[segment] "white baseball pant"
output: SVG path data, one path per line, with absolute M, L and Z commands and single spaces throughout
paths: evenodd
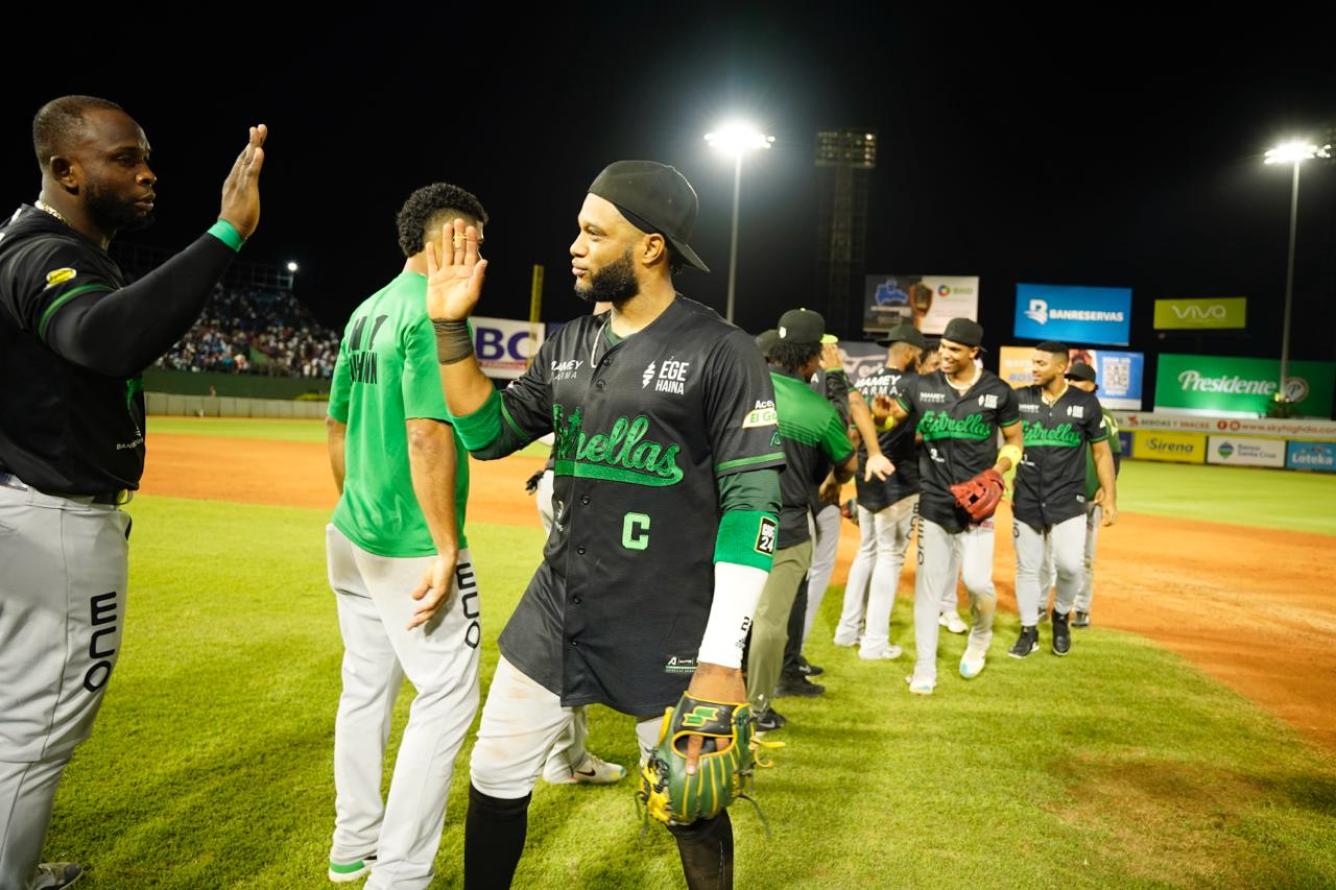
M 90 504 L 91 498 L 68 498 L 43 494 L 10 477 L 0 488 L 0 888 L 27 888 L 39 863 L 59 779 L 76 746 L 89 736 L 120 649 L 126 604 L 129 515 L 112 506 Z
M 330 860 L 344 864 L 376 854 L 367 888 L 426 888 L 431 881 L 455 762 L 479 703 L 479 651 L 481 633 L 478 589 L 468 550 L 460 551 L 449 601 L 430 622 L 411 631 L 406 628 L 419 602 L 409 597 L 434 557 L 392 558 L 364 552 L 330 524 L 327 528 L 328 579 L 334 591 L 345 650 L 342 669 L 343 688 L 336 717 L 334 759 L 336 818 Z M 394 703 L 405 674 L 417 691 L 398 751 L 387 801 L 380 796 L 384 757 Z
M 954 570 L 958 563 L 970 601 L 972 620 L 968 646 L 985 652 L 991 642 L 996 603 L 996 593 L 992 577 L 994 550 L 994 527 L 992 519 L 955 533 L 921 516 L 914 612 L 916 645 L 915 681 L 936 682 L 936 659 L 939 629 L 938 622 L 946 588 L 954 588 L 956 581 Z
M 1018 519 L 1012 524 L 1016 553 L 1016 595 L 1022 626 L 1032 627 L 1038 624 L 1041 603 L 1046 597 L 1046 591 L 1041 586 L 1046 546 L 1051 546 L 1056 576 L 1055 612 L 1066 616 L 1072 609 L 1083 581 L 1082 566 L 1087 516 L 1079 515 L 1039 531 Z

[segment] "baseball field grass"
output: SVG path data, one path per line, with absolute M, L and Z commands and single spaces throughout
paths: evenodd
M 824 698 L 778 702 L 791 725 L 771 738 L 786 742 L 756 779 L 756 796 L 770 824 L 770 837 L 745 802 L 734 808 L 739 888 L 954 887 L 1328 887 L 1336 883 L 1336 757 L 1182 660 L 1142 638 L 1098 627 L 1077 631 L 1072 656 L 1062 660 L 1042 652 L 1020 662 L 1002 654 L 1017 629 L 1014 614 L 1001 614 L 989 666 L 976 681 L 955 674 L 964 638 L 943 634 L 937 695 L 916 699 L 905 692 L 906 662 L 866 663 L 829 643 L 839 604 L 837 587 L 825 602 L 807 654 L 826 669 Z M 341 652 L 334 605 L 324 579 L 322 544 L 326 511 L 146 496 L 135 500 L 130 594 L 123 651 L 92 739 L 78 751 L 59 792 L 45 857 L 88 863 L 88 888 L 321 888 L 332 821 L 332 738 Z M 668 888 L 681 886 L 674 845 L 657 825 L 643 834 L 628 779 L 617 787 L 538 787 L 517 888 Z M 495 639 L 540 557 L 541 532 L 535 527 L 474 523 L 469 531 L 484 607 L 483 691 L 496 664 Z M 470 738 L 457 764 L 437 870 L 439 888 L 460 885 Z M 590 748 L 629 767 L 637 759 L 631 718 L 593 707 Z M 1163 495 L 1163 509 L 1212 510 L 1176 501 L 1155 465 L 1129 464 L 1128 484 Z M 1269 515 L 1293 516 L 1292 505 L 1264 498 L 1216 520 L 1261 523 Z M 239 433 L 283 436 L 322 435 L 317 424 L 240 422 Z M 892 624 L 897 641 L 909 648 L 909 603 L 902 596 Z M 1262 495 L 1295 479 L 1318 480 L 1267 472 Z M 1304 528 L 1331 531 L 1331 517 L 1314 508 Z M 392 750 L 407 715 L 408 689 L 398 702 Z M 1253 489 L 1234 485 L 1235 504 Z

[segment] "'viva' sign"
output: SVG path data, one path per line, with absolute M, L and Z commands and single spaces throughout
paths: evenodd
M 1241 329 L 1246 327 L 1246 298 L 1223 298 L 1219 299 L 1155 300 L 1154 325 L 1155 329 Z

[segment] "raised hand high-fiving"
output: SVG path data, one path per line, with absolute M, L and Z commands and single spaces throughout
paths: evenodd
M 442 226 L 439 240 L 428 240 L 426 244 L 427 276 L 427 311 L 433 321 L 463 321 L 471 315 L 480 297 L 487 263 L 479 254 L 479 235 L 476 226 L 466 225 L 463 219 L 456 219 Z
M 250 237 L 258 226 L 260 211 L 259 176 L 263 166 L 265 155 L 263 147 L 268 132 L 266 124 L 250 127 L 248 144 L 237 158 L 223 185 L 220 218 L 230 223 L 244 239 Z

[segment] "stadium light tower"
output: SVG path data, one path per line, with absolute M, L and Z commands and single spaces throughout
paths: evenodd
M 752 125 L 733 121 L 707 134 L 703 137 L 711 146 L 734 157 L 735 171 L 731 244 L 726 311 L 726 318 L 730 323 L 734 321 L 736 272 L 737 259 L 741 175 L 743 156 L 751 151 L 771 148 L 775 140 L 773 136 L 765 135 Z
M 1297 203 L 1299 194 L 1300 168 L 1303 161 L 1315 159 L 1330 159 L 1332 155 L 1332 145 L 1317 146 L 1305 140 L 1291 140 L 1266 151 L 1264 161 L 1267 165 L 1292 163 L 1292 192 L 1286 285 L 1285 289 L 1279 383 L 1279 393 L 1288 402 L 1286 387 L 1288 371 L 1292 294 L 1297 226 Z

